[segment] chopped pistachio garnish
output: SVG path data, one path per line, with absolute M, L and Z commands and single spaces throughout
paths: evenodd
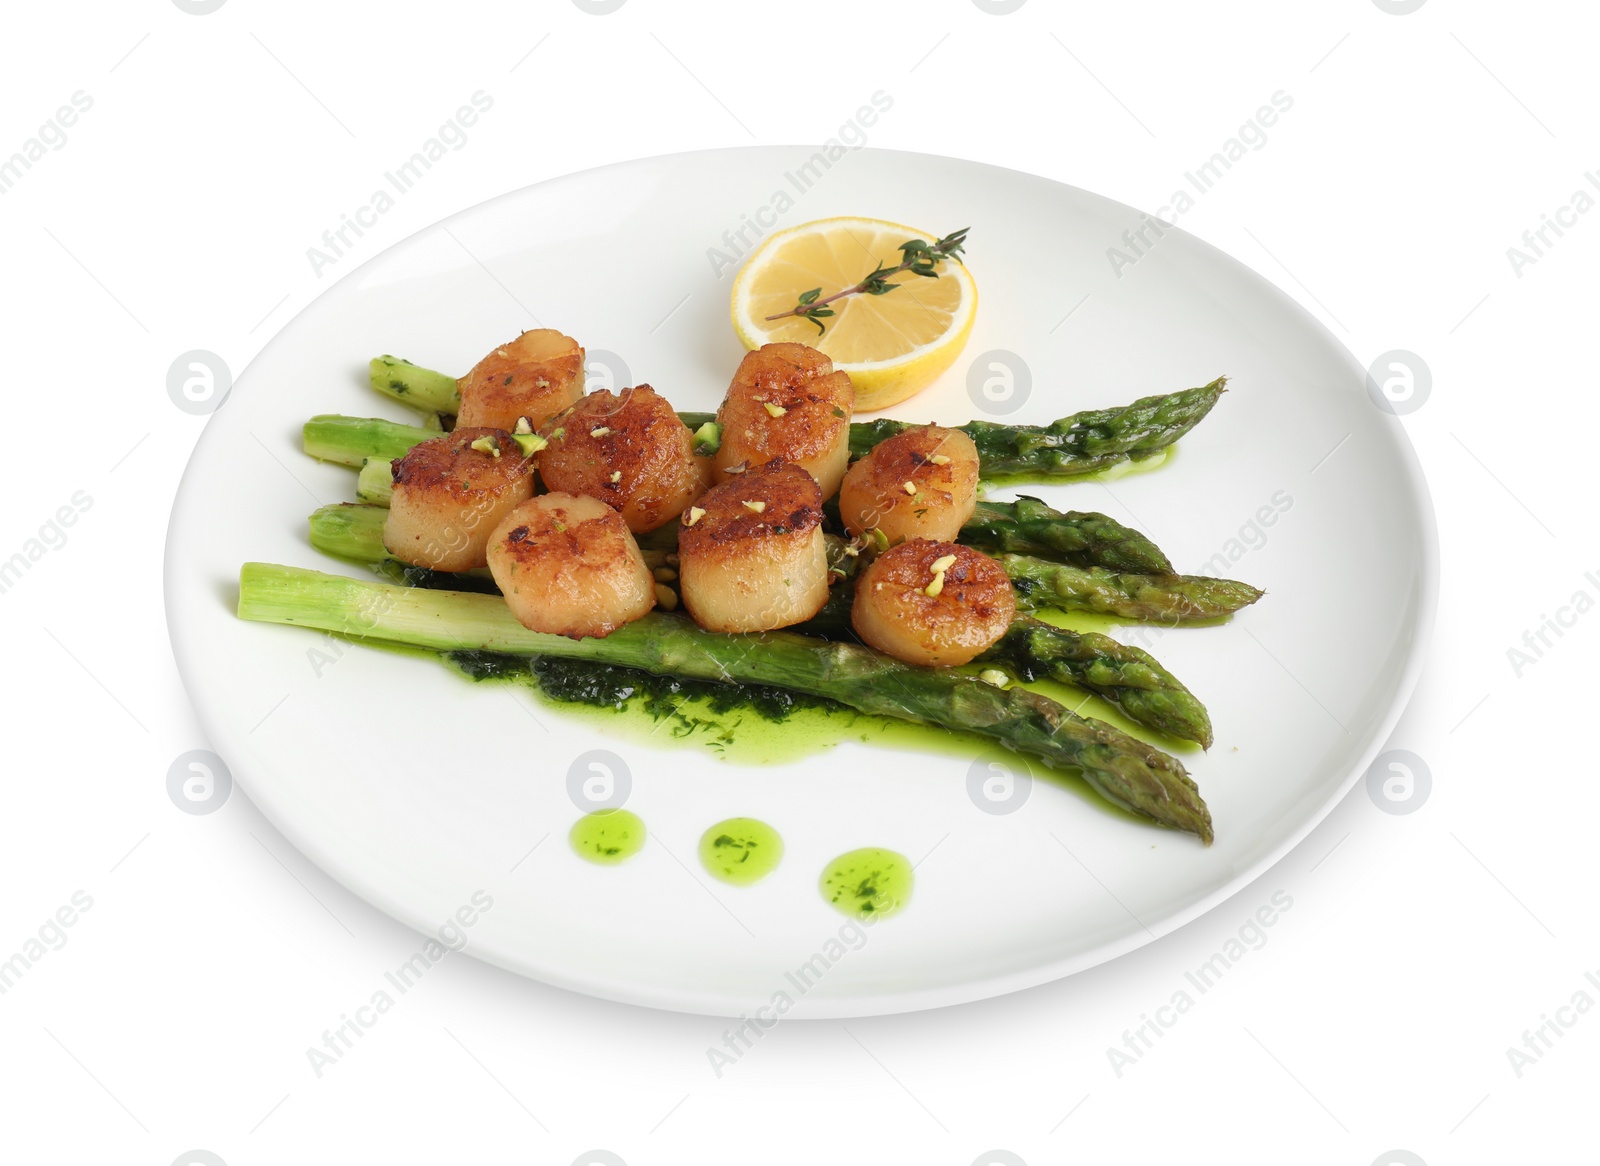
M 548 447 L 548 443 L 544 438 L 536 434 L 528 433 L 513 433 L 513 437 L 524 457 L 528 457 Z
M 618 471 L 613 471 L 609 477 L 609 481 L 614 484 L 619 483 L 621 480 L 622 474 L 620 470 Z
M 673 581 L 677 578 L 677 573 L 673 568 L 666 566 L 655 567 L 652 573 L 654 578 L 658 582 L 665 583 Z
M 704 509 L 696 506 L 691 506 L 686 513 L 683 519 L 683 525 L 688 526 L 694 526 L 706 513 Z
M 946 455 L 939 454 L 935 454 L 928 459 L 931 464 L 940 465 L 948 465 L 951 459 Z
M 743 500 L 742 505 L 749 510 L 757 514 L 763 513 L 766 508 L 766 502 L 757 500 Z
M 498 441 L 490 434 L 471 441 L 470 448 L 479 452 L 490 454 L 495 458 L 499 458 L 501 452 Z
M 496 355 L 504 358 L 509 355 L 507 351 L 504 347 L 496 348 Z
M 730 465 L 723 471 L 728 474 L 739 474 L 744 472 L 748 467 L 748 460 L 735 465 Z
M 930 597 L 936 597 L 942 593 L 945 580 L 945 573 L 956 563 L 957 555 L 949 554 L 936 559 L 930 566 L 932 581 L 924 590 L 924 594 Z
M 563 425 L 550 432 L 548 439 L 552 441 L 565 438 L 565 429 Z
M 786 415 L 787 409 L 771 402 L 764 402 L 764 407 L 769 416 L 776 418 Z
M 654 587 L 655 594 L 658 605 L 669 612 L 677 609 L 679 598 L 676 592 L 662 583 L 657 582 Z
M 879 528 L 875 527 L 868 531 L 865 537 L 869 539 L 878 552 L 886 551 L 889 547 L 889 541 L 887 535 Z
M 593 438 L 600 438 L 609 435 L 611 431 L 609 427 L 605 426 L 599 426 L 590 430 L 590 436 Z
M 917 490 L 913 481 L 907 481 L 903 483 L 903 490 L 909 495 L 915 496 Z
M 979 679 L 986 683 L 998 688 L 1004 689 L 1009 682 L 1009 677 L 1002 671 L 995 669 L 983 670 L 979 675 Z
M 716 421 L 708 421 L 695 430 L 692 451 L 695 456 L 707 456 L 714 455 L 720 448 L 722 432 L 721 426 Z
M 525 416 L 519 416 L 512 431 L 514 435 L 525 435 L 533 433 L 530 418 Z

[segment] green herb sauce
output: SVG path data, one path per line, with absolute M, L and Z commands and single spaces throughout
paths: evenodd
M 748 765 L 780 764 L 816 753 L 853 736 L 877 721 L 833 702 L 770 686 L 708 682 L 661 676 L 629 667 L 553 658 L 536 660 L 487 652 L 444 653 L 446 661 L 472 680 L 521 681 L 547 703 L 560 705 L 562 714 L 588 720 L 608 736 L 621 736 L 649 746 L 684 745 L 703 748 L 728 761 Z
M 538 659 L 483 651 L 436 654 L 424 649 L 406 649 L 408 654 L 439 656 L 471 680 L 520 683 L 567 717 L 588 721 L 598 732 L 652 749 L 675 746 L 704 750 L 729 763 L 750 766 L 781 765 L 816 755 L 847 739 L 898 751 L 970 761 L 995 748 L 994 741 L 981 735 L 861 713 L 836 703 L 769 686 L 707 682 L 659 676 L 638 669 L 576 660 Z M 1199 746 L 1163 736 L 1129 722 L 1113 705 L 1075 688 L 1040 679 L 1027 686 L 1083 716 L 1099 719 L 1175 754 L 1198 752 Z M 1138 820 L 1094 792 L 1074 773 L 1053 771 L 1033 762 L 1034 777 L 1075 790 L 1090 807 L 1117 819 Z M 1039 618 L 1078 631 L 1107 631 L 1124 625 L 1122 621 L 1093 614 L 1040 611 Z
M 829 863 L 822 874 L 820 887 L 823 897 L 841 913 L 858 918 L 886 918 L 904 908 L 910 898 L 913 880 L 912 865 L 902 854 L 882 848 L 864 848 L 845 853 Z
M 574 850 L 582 858 L 595 864 L 612 865 L 626 861 L 643 848 L 647 835 L 643 821 L 636 815 L 624 809 L 605 809 L 585 815 L 574 824 L 569 834 L 569 840 Z
M 721 881 L 735 885 L 749 885 L 758 881 L 777 867 L 783 856 L 783 845 L 780 835 L 769 825 L 754 818 L 730 818 L 714 825 L 703 834 L 699 846 L 700 860 L 710 874 Z

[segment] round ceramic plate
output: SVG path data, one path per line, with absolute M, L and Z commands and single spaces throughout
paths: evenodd
M 178 492 L 167 551 L 167 613 L 179 668 L 208 734 L 244 791 L 296 846 L 354 893 L 428 934 L 478 899 L 467 951 L 543 981 L 615 1000 L 714 1014 L 750 1012 L 786 995 L 796 1016 L 858 1016 L 953 1004 L 1036 985 L 1120 955 L 1204 913 L 1280 858 L 1330 810 L 1369 764 L 1409 697 L 1433 614 L 1436 540 L 1425 483 L 1397 419 L 1373 405 L 1362 369 L 1329 333 L 1263 278 L 1176 229 L 1118 271 L 1107 255 L 1144 216 L 1129 207 L 1040 177 L 939 157 L 860 149 L 833 160 L 803 148 L 753 148 L 646 159 L 565 177 L 495 199 L 414 236 L 345 276 L 283 330 L 243 374 L 204 432 Z M 536 321 L 579 338 L 600 381 L 652 384 L 683 409 L 715 409 L 742 352 L 728 322 L 728 293 L 739 260 L 770 227 L 838 215 L 874 216 L 941 233 L 970 225 L 968 263 L 982 294 L 976 329 L 957 366 L 894 415 L 953 424 L 978 416 L 1032 423 L 1230 376 L 1229 393 L 1159 470 L 1028 490 L 1061 507 L 1104 511 L 1151 534 L 1181 571 L 1243 577 L 1268 594 L 1224 627 L 1117 631 L 1150 649 L 1210 706 L 1216 745 L 1182 755 L 1215 815 L 1213 847 L 1110 810 L 1079 781 L 1040 778 L 1006 800 L 972 771 L 975 751 L 845 740 L 778 764 L 754 765 L 563 710 L 514 685 L 475 685 L 435 662 L 337 642 L 302 629 L 240 622 L 233 614 L 240 564 L 260 560 L 360 575 L 309 548 L 305 516 L 314 506 L 353 498 L 353 472 L 309 460 L 299 450 L 300 423 L 318 412 L 416 419 L 365 386 L 366 359 L 389 351 L 455 374 Z M 630 862 L 605 868 L 579 860 L 566 838 L 580 812 L 569 794 L 569 771 L 587 773 L 602 748 L 632 777 L 628 806 L 648 824 L 649 842 Z M 859 930 L 818 894 L 828 860 L 862 846 L 890 847 L 916 862 L 914 895 L 902 913 Z M 731 815 L 762 818 L 784 836 L 785 860 L 766 880 L 742 889 L 711 880 L 695 858 L 701 832 Z

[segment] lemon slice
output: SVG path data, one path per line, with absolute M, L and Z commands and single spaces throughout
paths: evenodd
M 900 245 L 912 239 L 937 240 L 938 235 L 882 220 L 844 217 L 809 222 L 772 235 L 752 254 L 734 281 L 731 308 L 734 330 L 748 349 L 775 342 L 801 342 L 826 353 L 855 385 L 857 412 L 886 408 L 922 390 L 953 364 L 967 342 L 975 317 L 978 291 L 964 264 L 949 259 L 939 263 L 937 279 L 904 272 L 890 280 L 898 287 L 886 295 L 853 294 L 829 304 L 837 314 L 823 319 L 821 335 L 812 321 L 792 316 L 774 320 L 765 318 L 794 308 L 801 294 L 820 286 L 822 299 L 861 282 L 880 261 L 889 269 L 903 262 Z

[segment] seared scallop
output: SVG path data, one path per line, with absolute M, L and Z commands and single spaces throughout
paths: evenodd
M 835 370 L 829 357 L 814 349 L 798 343 L 774 343 L 747 353 L 738 368 L 716 417 L 722 428 L 721 445 L 715 459 L 717 481 L 724 481 L 747 468 L 780 458 L 807 470 L 818 483 L 824 500 L 836 493 L 848 461 L 850 420 L 854 405 L 854 388 L 847 374 Z
M 682 515 L 679 536 L 679 581 L 683 602 L 697 623 L 711 631 L 754 632 L 784 627 L 807 620 L 819 612 L 828 598 L 828 573 L 824 536 L 820 525 L 822 496 L 816 481 L 801 466 L 770 460 L 711 489 Z
M 980 458 L 974 443 L 963 431 L 932 425 L 908 429 L 879 443 L 847 470 L 840 491 L 840 511 L 845 527 L 854 535 L 875 528 L 881 531 L 892 545 L 913 538 L 953 541 L 975 510 Z
M 1009 577 L 998 562 L 976 550 L 952 543 L 915 539 L 896 546 L 876 558 L 860 576 L 852 609 L 852 625 L 868 645 L 907 663 L 944 667 L 966 663 L 994 644 L 1007 631 L 1015 615 L 1015 597 Z
M 386 550 L 404 562 L 443 571 L 463 571 L 484 566 L 486 541 L 497 522 L 510 510 L 533 494 L 533 463 L 521 451 L 511 432 L 489 427 L 458 427 L 451 433 L 419 443 L 393 463 L 390 506 L 383 533 Z
M 566 412 L 546 423 L 543 433 L 550 445 L 540 456 L 540 475 L 549 489 L 595 497 L 619 511 L 631 530 L 642 533 L 658 528 L 679 515 L 707 486 L 703 461 L 693 455 L 693 435 L 666 400 L 645 384 L 616 393 L 602 389 L 585 397 Z
M 457 425 L 492 426 L 513 431 L 519 417 L 526 417 L 535 429 L 583 396 L 585 385 L 585 350 L 573 339 L 553 329 L 528 330 L 483 358 L 457 383 L 461 399 Z
M 488 541 L 488 566 L 512 613 L 524 626 L 536 631 L 575 638 L 602 637 L 649 612 L 657 601 L 654 580 L 633 537 L 619 514 L 601 501 L 583 495 L 548 493 L 519 504 L 499 522 Z

